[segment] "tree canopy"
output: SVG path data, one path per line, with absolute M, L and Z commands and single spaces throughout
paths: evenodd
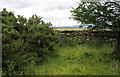
M 71 10 L 72 16 L 73 19 L 79 21 L 77 22 L 81 22 L 85 24 L 94 24 L 96 28 L 108 28 L 114 31 L 120 32 L 120 7 L 119 3 L 115 2 L 107 2 L 103 3 L 97 2 L 82 2 L 84 3 L 79 3 L 79 6 L 77 8 L 73 8 L 72 12 Z
M 79 3 L 79 6 L 75 8 L 72 8 L 74 9 L 70 12 L 72 13 L 72 18 L 75 20 L 84 24 L 92 24 L 96 26 L 89 26 L 92 27 L 92 29 L 96 29 L 96 28 L 100 29 L 104 29 L 108 28 L 115 32 L 116 32 L 116 33 L 118 37 L 117 38 L 116 37 L 117 41 L 114 51 L 115 54 L 119 52 L 120 50 L 120 1 L 118 2 L 106 2 L 102 3 L 98 2 L 85 2 Z

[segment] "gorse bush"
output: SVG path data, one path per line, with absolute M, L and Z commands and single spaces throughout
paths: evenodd
M 46 55 L 54 51 L 54 45 L 57 41 L 57 37 L 55 32 L 54 31 L 52 27 L 49 27 L 53 24 L 49 23 L 45 23 L 42 19 L 43 18 L 36 16 L 38 15 L 34 15 L 28 19 L 24 18 L 25 17 L 18 15 L 16 18 L 12 12 L 8 12 L 6 9 L 2 9 L 4 10 L 0 12 L 1 14 L 2 12 L 1 20 L 2 18 L 2 51 L 3 63 L 2 61 L 3 67 L 3 75 L 19 75 L 24 74 L 24 70 L 26 66 L 30 61 L 35 59 L 43 57 L 42 58 Z M 38 55 L 31 55 L 32 53 L 36 53 Z

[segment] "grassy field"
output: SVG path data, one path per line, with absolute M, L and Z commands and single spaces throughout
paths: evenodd
M 88 29 L 76 28 L 56 28 L 53 30 L 62 31 L 79 31 L 88 30 Z M 107 31 L 112 31 L 109 29 L 103 29 Z M 94 29 L 93 31 L 95 31 Z
M 29 64 L 29 65 L 26 70 L 25 75 L 118 75 L 118 64 L 116 59 L 111 56 L 111 53 L 113 49 L 110 45 L 105 45 L 100 48 L 96 47 L 90 47 L 86 45 L 87 46 L 81 45 L 69 46 L 69 45 L 62 47 L 60 47 L 56 45 L 54 53 L 50 54 L 52 55 L 47 56 L 45 61 L 41 64 L 37 65 L 33 64 Z
M 76 28 L 72 29 L 66 28 L 57 28 L 54 30 L 61 31 L 79 31 L 86 30 L 88 29 L 82 29 L 78 28 L 74 29 Z

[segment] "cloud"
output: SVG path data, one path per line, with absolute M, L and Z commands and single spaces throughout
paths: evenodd
M 22 2 L 19 0 L 1 0 L 0 3 L 0 5 L 3 5 L 0 7 L 4 8 L 13 9 L 17 9 L 15 10 L 25 8 L 30 6 L 31 5 L 26 2 Z
M 1 0 L 0 3 L 0 5 L 2 5 L 0 8 L 6 8 L 10 11 L 15 11 L 15 15 L 23 15 L 28 18 L 32 16 L 33 14 L 37 14 L 39 16 L 43 17 L 43 19 L 45 22 L 49 22 L 50 21 L 53 25 L 54 26 L 67 26 L 74 25 L 78 25 L 78 23 L 74 21 L 69 19 L 69 18 L 71 15 L 70 13 L 71 7 L 76 7 L 77 3 L 80 0 L 24 0 L 26 1 L 22 0 Z

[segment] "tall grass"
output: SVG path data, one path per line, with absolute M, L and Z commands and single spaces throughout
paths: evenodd
M 40 65 L 30 64 L 26 70 L 25 74 L 28 75 L 118 75 L 118 62 L 111 54 L 111 53 L 113 49 L 110 45 L 104 44 L 104 46 L 100 47 L 92 47 L 88 45 L 85 45 L 77 44 L 72 47 L 71 45 L 67 45 L 63 47 L 60 47 L 56 45 L 55 50 L 55 52 L 48 56 L 47 55 L 45 61 L 41 64 Z

